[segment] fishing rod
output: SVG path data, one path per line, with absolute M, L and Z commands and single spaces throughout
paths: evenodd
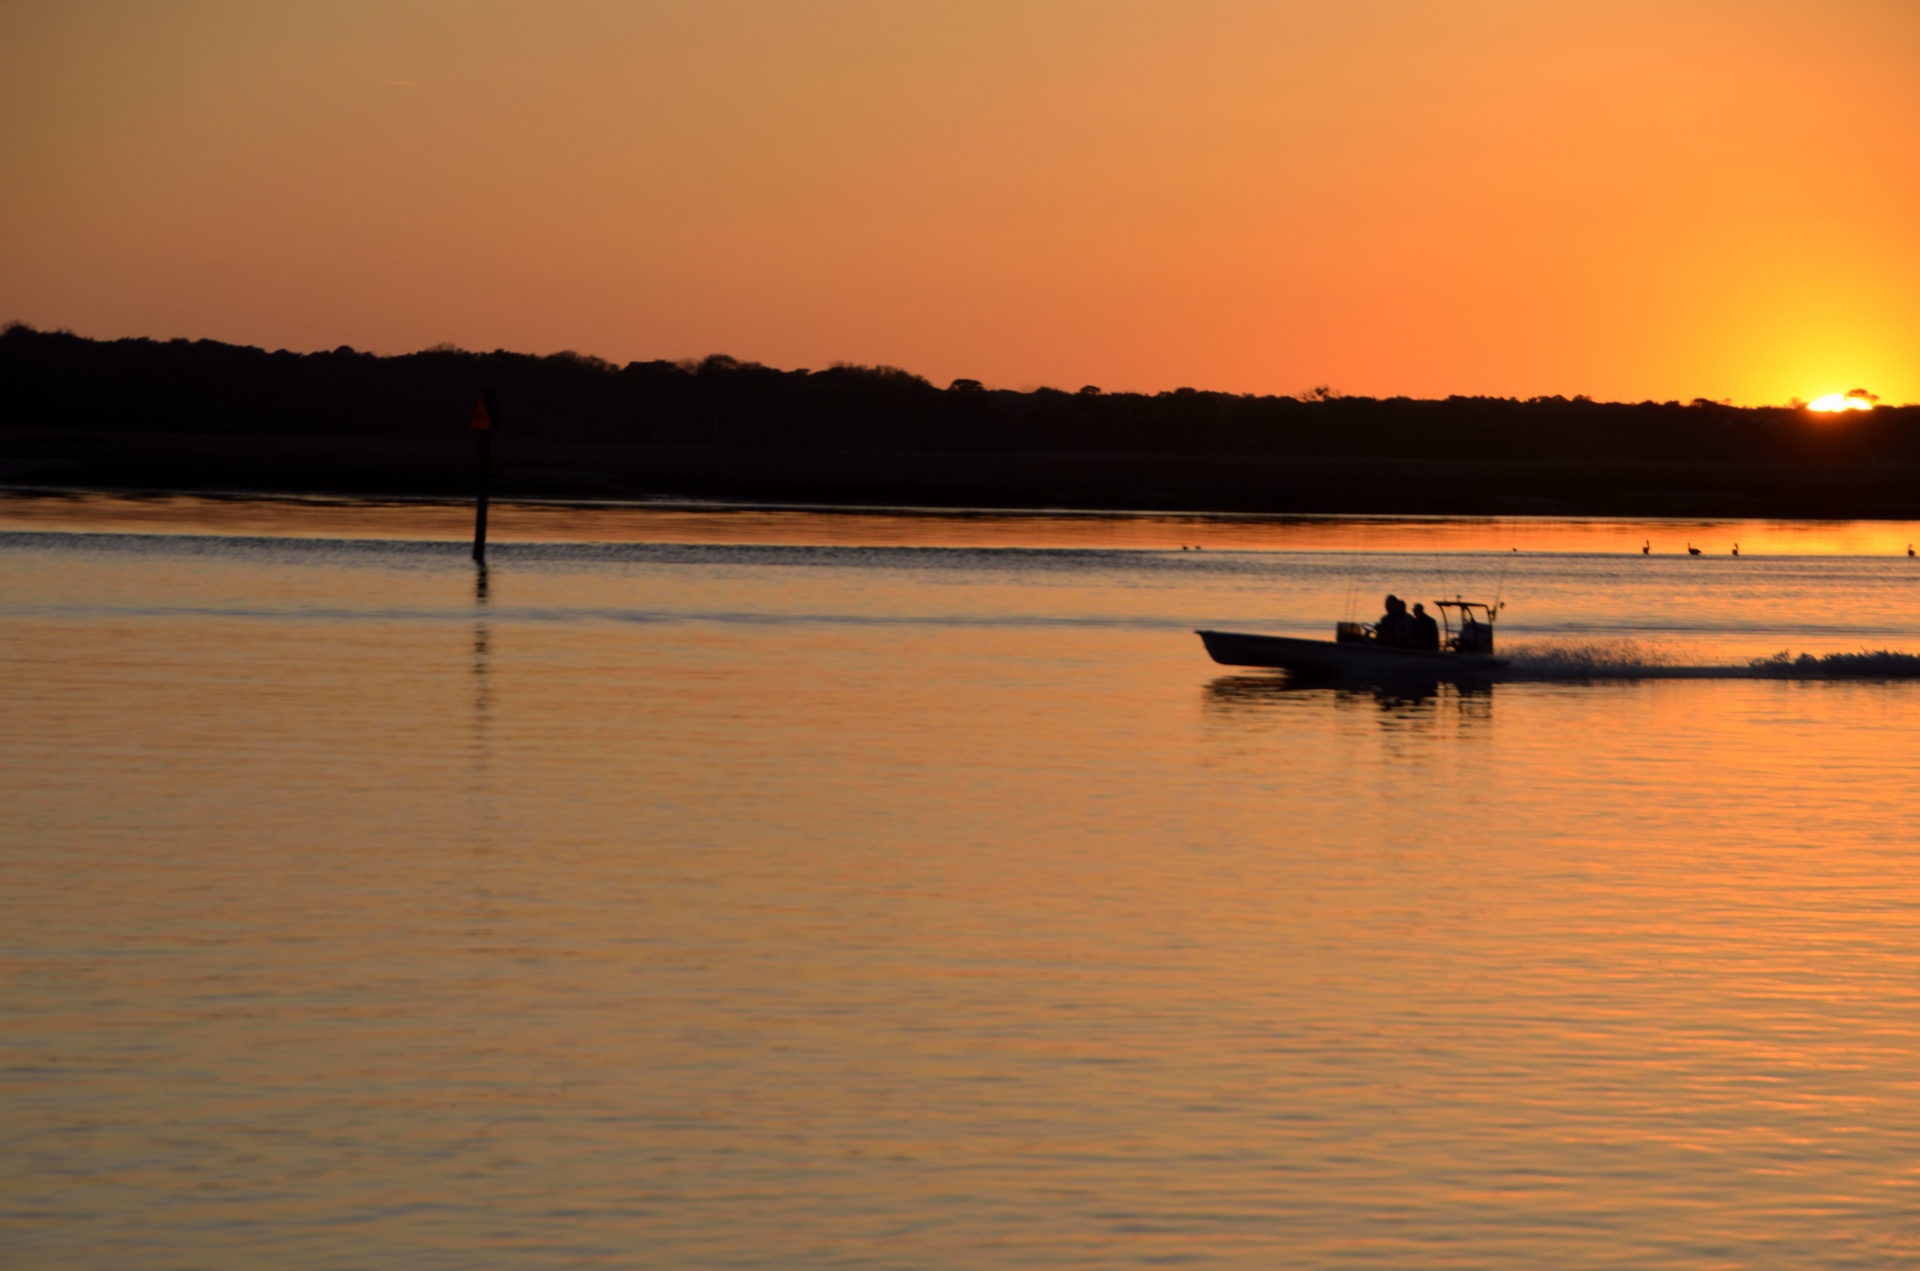
M 1519 553 L 1516 546 L 1505 558 L 1496 585 L 1496 597 L 1492 613 L 1496 615 L 1503 606 L 1504 582 L 1512 560 Z

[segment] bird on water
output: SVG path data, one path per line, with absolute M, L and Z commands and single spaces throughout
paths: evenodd
M 1736 557 L 1739 557 L 1740 552 L 1738 543 L 1736 542 L 1733 546 L 1731 554 Z
M 1701 555 L 1701 549 L 1694 547 L 1689 541 L 1687 547 L 1687 551 L 1690 556 L 1697 556 Z
M 1643 555 L 1650 555 L 1650 539 L 1643 542 Z

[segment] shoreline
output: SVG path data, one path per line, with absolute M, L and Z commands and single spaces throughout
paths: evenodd
M 1193 554 L 1197 564 L 1210 552 L 1255 551 L 1338 553 L 1522 553 L 1627 557 L 1710 566 L 1740 544 L 1742 560 L 1772 557 L 1883 559 L 1904 556 L 1907 545 L 1920 542 L 1920 518 L 1739 518 L 1412 514 L 1258 513 L 1112 508 L 927 507 L 897 504 L 828 505 L 726 500 L 570 498 L 509 495 L 494 499 L 490 539 L 495 543 L 641 543 L 727 545 L 1123 550 Z M 471 539 L 472 496 L 355 494 L 242 490 L 111 489 L 0 484 L 0 532 L 146 533 L 463 542 Z M 1702 546 L 1703 557 L 1688 558 L 1688 545 Z
M 1881 458 L 1794 464 L 1780 460 L 1573 460 L 1192 453 L 888 450 L 649 445 L 542 440 L 508 433 L 497 441 L 492 495 L 501 500 L 589 505 L 719 505 L 831 510 L 898 509 L 925 515 L 1013 514 L 1304 517 L 1308 516 L 1891 520 L 1920 519 L 1920 462 Z M 74 490 L 142 496 L 343 498 L 455 502 L 471 497 L 474 481 L 472 442 L 462 433 L 429 439 L 0 430 L 0 487 L 13 492 Z
M 573 496 L 553 494 L 500 494 L 496 488 L 488 495 L 491 506 L 584 511 L 632 511 L 791 514 L 965 520 L 1056 518 L 1090 521 L 1181 520 L 1264 525 L 1353 523 L 1400 524 L 1521 523 L 1674 525 L 1920 523 L 1920 505 L 1913 516 L 1806 516 L 1492 512 L 1266 511 L 1215 510 L 1203 508 L 1085 507 L 1066 505 L 859 503 L 810 502 L 677 496 Z M 0 499 L 47 500 L 119 499 L 134 502 L 192 499 L 214 504 L 283 503 L 296 506 L 473 508 L 473 493 L 401 493 L 218 487 L 136 487 L 0 483 Z

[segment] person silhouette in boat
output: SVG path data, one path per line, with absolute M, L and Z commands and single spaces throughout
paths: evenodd
M 1417 603 L 1413 607 L 1413 615 L 1411 621 L 1411 648 L 1423 651 L 1438 651 L 1440 647 L 1440 636 L 1438 622 L 1426 612 L 1423 604 Z
M 1406 603 L 1393 594 L 1385 596 L 1384 606 L 1385 612 L 1375 627 L 1375 642 L 1380 645 L 1393 648 L 1411 648 L 1414 628 L 1413 618 L 1408 614 Z

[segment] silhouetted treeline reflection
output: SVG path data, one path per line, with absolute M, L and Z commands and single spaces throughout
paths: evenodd
M 1708 401 L 1620 404 L 1572 398 L 1430 400 L 1236 395 L 1183 388 L 1158 394 L 992 390 L 965 379 L 942 388 L 897 368 L 848 366 L 783 371 L 716 355 L 699 362 L 610 362 L 570 353 L 545 356 L 439 348 L 388 358 L 342 349 L 305 355 L 201 341 L 93 340 L 14 325 L 0 336 L 0 481 L 74 485 L 457 493 L 470 481 L 465 422 L 478 386 L 495 387 L 511 405 L 513 427 L 500 435 L 501 493 L 695 496 L 830 502 L 1215 508 L 1220 510 L 1838 515 L 1907 515 L 1920 499 L 1920 408 L 1885 408 L 1830 424 L 1789 408 L 1741 409 Z

